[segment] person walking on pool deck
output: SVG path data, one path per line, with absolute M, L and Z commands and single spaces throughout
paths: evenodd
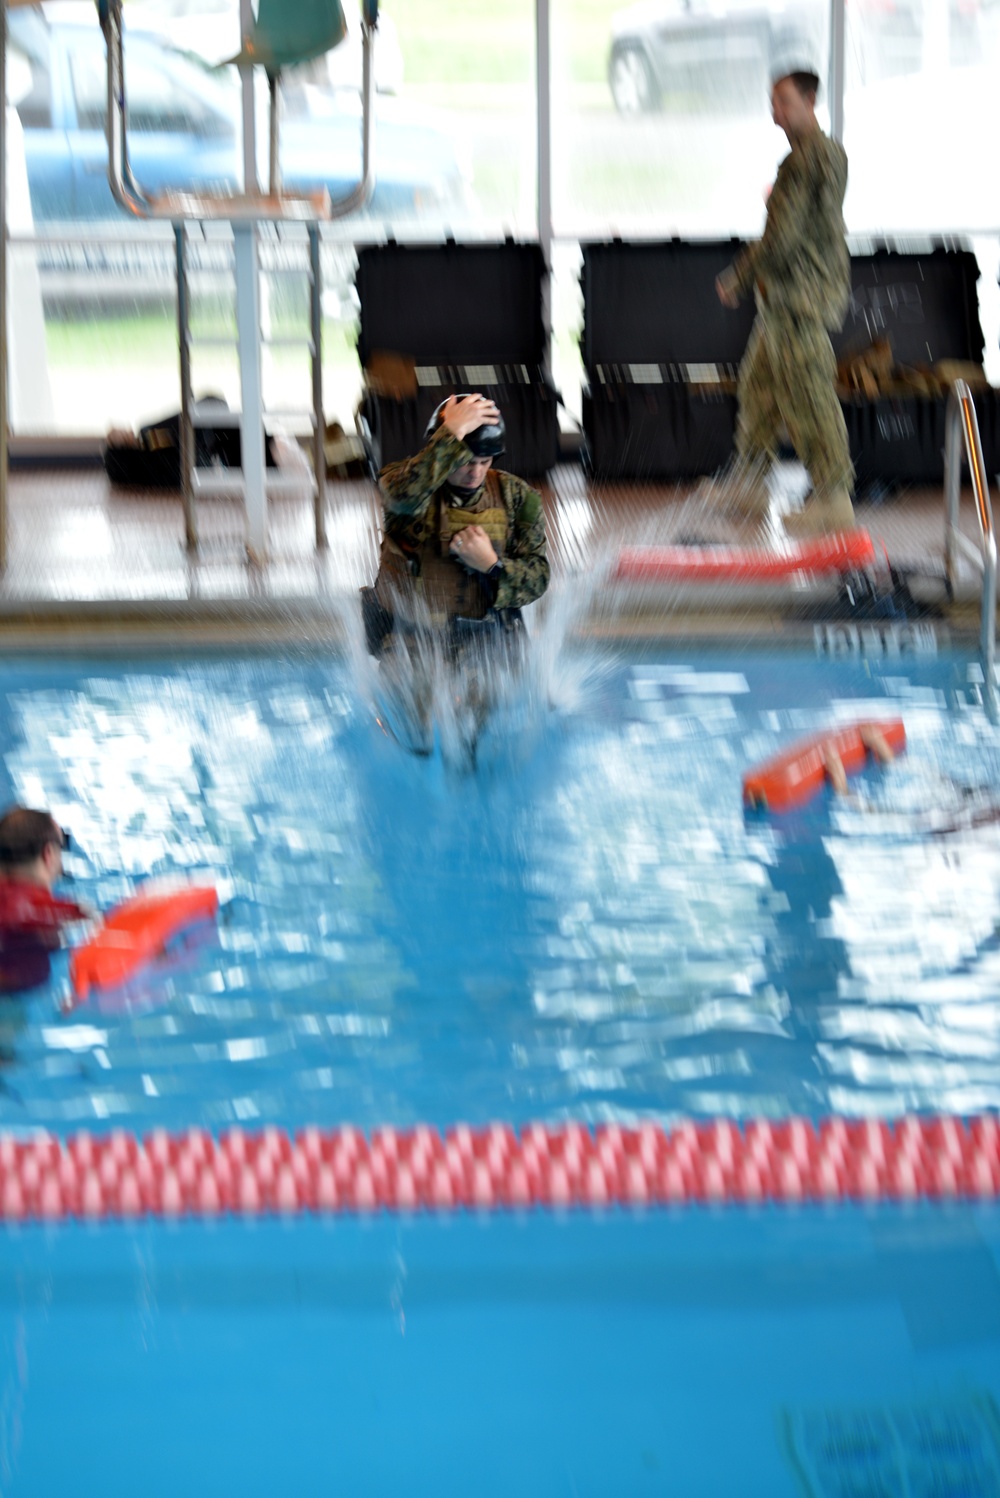
M 757 316 L 739 372 L 736 451 L 742 491 L 753 508 L 766 508 L 766 475 L 775 459 L 782 424 L 812 481 L 812 493 L 803 511 L 785 517 L 785 529 L 793 536 L 815 535 L 853 527 L 853 471 L 845 422 L 835 390 L 835 358 L 829 334 L 842 326 L 850 298 L 850 264 L 842 209 L 847 183 L 847 157 L 841 145 L 827 137 L 817 122 L 815 108 L 819 79 L 813 64 L 801 60 L 778 67 L 772 77 L 772 113 L 775 124 L 784 131 L 791 149 L 781 163 L 768 202 L 766 226 L 762 238 L 746 247 L 715 283 L 722 304 L 733 309 L 754 290 Z

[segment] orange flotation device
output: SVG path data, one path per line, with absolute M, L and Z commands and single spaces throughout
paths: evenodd
M 894 754 L 902 752 L 906 745 L 905 728 L 901 719 L 886 720 L 866 720 L 802 739 L 748 772 L 743 779 L 743 801 L 746 806 L 782 812 L 803 804 L 812 798 L 825 783 L 827 775 L 827 755 L 832 749 L 839 757 L 847 774 L 855 773 L 864 767 L 869 751 L 864 738 L 866 732 L 874 730 L 881 734 Z
M 684 546 L 630 547 L 621 551 L 615 577 L 621 580 L 664 583 L 732 581 L 745 582 L 776 582 L 801 573 L 848 572 L 872 566 L 876 559 L 875 547 L 868 532 L 856 529 L 789 544 L 785 551 L 778 553 L 756 548 L 743 549 L 725 546 L 695 547 Z
M 170 939 L 185 927 L 214 916 L 218 909 L 218 892 L 211 886 L 188 886 L 168 890 L 148 888 L 107 912 L 93 937 L 70 953 L 69 971 L 74 994 L 79 1001 L 85 999 L 92 988 L 110 987 L 123 983 L 141 966 L 159 953 Z

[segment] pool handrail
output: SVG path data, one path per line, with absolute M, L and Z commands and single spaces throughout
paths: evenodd
M 280 107 L 276 75 L 268 76 L 270 108 L 269 147 L 270 184 L 267 192 L 250 191 L 234 194 L 166 191 L 157 195 L 147 193 L 133 176 L 128 150 L 122 0 L 97 0 L 99 21 L 105 38 L 107 55 L 107 110 L 108 182 L 115 201 L 135 218 L 216 219 L 252 223 L 259 220 L 290 219 L 309 222 L 345 217 L 368 206 L 375 188 L 374 123 L 374 50 L 378 16 L 378 0 L 364 0 L 362 19 L 362 163 L 360 180 L 334 203 L 325 189 L 303 195 L 287 195 L 282 191 L 278 156 Z M 244 129 L 247 108 L 244 102 Z
M 992 508 L 977 417 L 970 389 L 965 380 L 956 380 L 951 387 L 947 401 L 944 458 L 946 518 L 945 539 L 945 566 L 949 589 L 954 592 L 957 556 L 959 552 L 983 570 L 980 643 L 987 705 L 995 709 L 996 690 L 995 671 L 997 603 L 996 599 L 997 551 Z M 959 508 L 963 446 L 971 478 L 980 532 L 979 545 L 959 530 Z M 959 444 L 960 432 L 964 444 Z

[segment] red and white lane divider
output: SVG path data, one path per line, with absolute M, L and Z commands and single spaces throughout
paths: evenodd
M 668 1131 L 656 1126 L 528 1125 L 519 1132 L 501 1122 L 476 1129 L 461 1123 L 441 1133 L 432 1127 L 322 1130 L 311 1126 L 293 1135 L 272 1126 L 255 1133 L 233 1128 L 217 1138 L 197 1127 L 176 1135 L 157 1129 L 143 1138 L 119 1129 L 100 1136 L 81 1131 L 64 1141 L 50 1135 L 0 1136 L 0 1221 L 239 1215 L 396 1212 L 667 1205 L 671 1204 L 996 1199 L 1000 1194 L 1000 1117 L 985 1114 L 967 1121 L 952 1116 L 906 1117 L 894 1123 L 831 1117 L 815 1125 L 806 1119 L 686 1122 Z

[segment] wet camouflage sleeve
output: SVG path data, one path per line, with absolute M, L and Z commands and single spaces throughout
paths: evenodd
M 513 520 L 511 536 L 505 552 L 504 565 L 494 606 L 500 608 L 524 606 L 538 599 L 546 591 L 550 575 L 546 552 L 545 522 L 541 496 L 525 482 L 509 474 L 498 474 L 505 502 Z
M 792 150 L 782 161 L 770 196 L 764 237 L 741 252 L 732 266 L 739 294 L 746 295 L 759 284 L 766 307 L 820 320 L 830 330 L 842 326 L 850 295 L 850 267 L 843 216 L 843 203 L 847 182 L 847 158 L 841 146 L 817 130 Z
M 416 456 L 385 466 L 380 473 L 379 482 L 386 516 L 419 516 L 426 511 L 433 497 L 456 467 L 472 460 L 473 454 L 461 439 L 454 437 L 445 427 L 439 427 L 423 449 Z

